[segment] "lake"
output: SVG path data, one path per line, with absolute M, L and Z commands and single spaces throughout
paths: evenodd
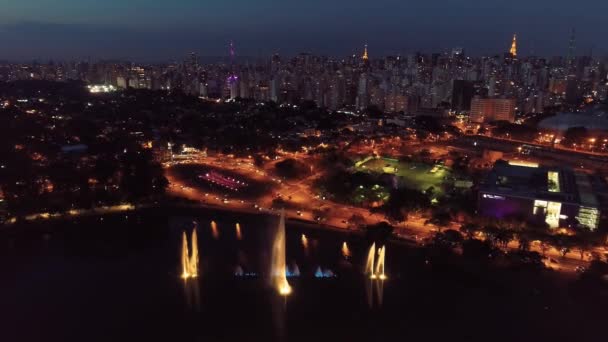
M 598 337 L 607 316 L 599 302 L 597 308 L 573 299 L 566 282 L 553 274 L 543 274 L 489 268 L 481 270 L 452 262 L 450 257 L 437 256 L 427 250 L 391 243 L 386 246 L 387 281 L 372 281 L 362 273 L 370 244 L 360 235 L 324 230 L 294 223 L 287 224 L 286 260 L 292 271 L 297 264 L 300 276 L 288 278 L 293 291 L 288 297 L 279 296 L 266 282 L 273 231 L 279 219 L 275 216 L 249 215 L 206 210 L 196 211 L 149 210 L 145 212 L 34 224 L 0 234 L 1 259 L 0 308 L 2 341 L 302 341 L 453 340 L 567 340 Z M 184 230 L 190 235 L 196 221 L 200 259 L 200 277 L 186 281 L 180 278 L 181 237 Z M 217 224 L 218 236 L 214 236 L 210 223 L 213 219 Z M 238 240 L 235 226 L 239 222 L 243 239 Z M 342 254 L 345 241 L 350 252 L 348 259 Z M 303 244 L 302 233 L 306 236 L 307 248 Z M 327 277 L 320 278 L 319 268 Z

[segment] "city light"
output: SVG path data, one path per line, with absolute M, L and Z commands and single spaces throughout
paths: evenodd
M 87 87 L 90 93 L 109 93 L 114 92 L 117 90 L 114 86 L 110 85 L 89 85 Z
M 484 329 L 465 329 L 470 341 L 498 336 L 508 340 L 553 340 L 577 335 L 594 342 L 605 335 L 598 313 L 604 311 L 602 296 L 608 287 L 608 242 L 604 225 L 608 201 L 608 59 L 604 56 L 601 6 L 526 3 L 440 4 L 421 4 L 395 1 L 295 6 L 265 5 L 254 2 L 172 3 L 151 6 L 111 5 L 87 2 L 87 11 L 69 9 L 63 1 L 19 10 L 16 6 L 3 6 L 10 24 L 0 26 L 6 37 L 0 67 L 0 228 L 0 242 L 10 291 L 0 291 L 6 315 L 3 340 L 55 340 L 85 332 L 103 317 L 99 338 L 116 342 L 134 335 L 145 341 L 172 334 L 182 340 L 335 340 L 444 340 L 455 337 L 452 327 L 465 327 L 472 322 Z M 525 13 L 546 12 L 525 23 Z M 406 14 L 418 15 L 418 20 L 398 20 Z M 470 20 L 501 16 L 506 21 Z M 583 39 L 576 44 L 574 25 Z M 315 28 L 294 31 L 291 26 Z M 90 21 L 95 28 L 80 27 Z

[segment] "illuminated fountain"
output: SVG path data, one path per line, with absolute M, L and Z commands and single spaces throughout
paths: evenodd
M 270 274 L 271 278 L 271 283 L 281 295 L 286 296 L 291 293 L 291 287 L 287 281 L 286 272 L 286 255 L 285 246 L 286 242 L 285 223 L 285 214 L 282 210 L 279 222 L 272 246 L 272 253 Z
M 387 279 L 385 272 L 385 246 L 383 246 L 376 251 L 375 244 L 374 242 L 369 250 L 365 270 L 365 274 L 369 275 L 371 279 L 378 279 L 383 280 Z M 376 252 L 378 256 L 376 261 Z
M 181 259 L 182 273 L 181 277 L 185 280 L 192 278 L 196 278 L 198 275 L 198 266 L 199 262 L 198 251 L 198 244 L 197 237 L 196 228 L 194 228 L 192 233 L 191 242 L 191 246 L 192 254 L 189 253 L 187 235 L 185 231 L 182 234 L 182 244 Z
M 200 310 L 200 289 L 197 281 L 188 281 L 189 279 L 198 277 L 198 267 L 199 263 L 197 235 L 196 226 L 193 229 L 191 237 L 191 252 L 189 254 L 187 234 L 184 230 L 182 234 L 182 241 L 181 262 L 182 272 L 181 277 L 184 281 L 186 301 L 188 306 L 197 310 Z
M 242 235 L 241 228 L 239 223 L 236 223 L 236 236 L 237 240 L 242 240 Z
M 191 250 L 192 250 L 189 262 L 189 272 L 191 277 L 197 277 L 198 275 L 199 256 L 198 255 L 198 247 L 197 232 L 195 227 L 192 232 L 191 239 Z
M 318 266 L 314 274 L 315 278 L 331 278 L 336 277 L 336 276 L 332 270 L 328 269 L 322 270 L 320 266 Z
M 381 280 L 385 280 L 386 279 L 385 270 L 385 246 L 382 246 L 382 247 L 378 249 L 378 258 L 375 271 L 375 275 Z
M 380 280 L 382 281 L 378 281 L 374 282 L 374 285 L 377 301 L 378 306 L 382 306 L 383 302 L 384 290 L 384 281 Z
M 373 243 L 370 248 L 368 254 L 365 270 L 365 274 L 370 276 L 371 280 L 376 278 L 374 271 L 375 256 L 376 252 L 375 243 Z
M 343 243 L 341 250 L 342 254 L 346 260 L 347 259 L 352 255 L 349 248 L 347 242 L 343 242 Z
M 181 277 L 184 279 L 188 279 L 190 276 L 189 258 L 188 245 L 186 232 L 184 231 L 183 230 L 182 237 L 182 248 L 181 257 L 182 273 Z
M 217 225 L 215 221 L 211 221 L 211 229 L 212 235 L 214 239 L 218 239 L 219 237 L 219 231 L 217 227 Z
M 308 247 L 308 239 L 306 235 L 304 234 L 302 234 L 301 237 L 301 242 L 304 249 L 307 249 Z
M 299 277 L 301 274 L 300 270 L 298 265 L 294 263 L 292 268 L 291 269 L 287 269 L 287 277 Z
M 368 254 L 365 271 L 365 275 L 369 275 L 370 281 L 365 281 L 365 289 L 369 307 L 373 307 L 374 303 L 374 297 L 372 292 L 376 292 L 377 296 L 378 305 L 382 306 L 384 282 L 387 278 L 385 271 L 385 245 L 376 250 L 375 243 L 370 246 Z M 380 281 L 373 281 L 378 280 Z

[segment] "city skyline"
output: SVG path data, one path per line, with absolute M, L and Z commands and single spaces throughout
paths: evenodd
M 0 37 L 6 44 L 0 59 L 16 60 L 80 58 L 84 57 L 130 59 L 140 61 L 163 61 L 179 58 L 191 50 L 202 56 L 225 56 L 229 40 L 237 42 L 239 56 L 261 57 L 273 54 L 292 55 L 302 52 L 325 55 L 342 56 L 360 52 L 361 46 L 366 43 L 370 45 L 370 57 L 417 52 L 439 52 L 461 47 L 474 56 L 499 54 L 508 50 L 513 33 L 518 35 L 518 51 L 521 56 L 535 55 L 544 56 L 567 55 L 572 27 L 576 29 L 575 54 L 605 54 L 607 49 L 600 44 L 608 29 L 597 26 L 607 6 L 598 1 L 585 0 L 573 6 L 561 1 L 529 3 L 518 0 L 507 5 L 482 3 L 458 4 L 448 0 L 432 4 L 386 1 L 370 3 L 361 1 L 322 4 L 315 0 L 304 5 L 289 1 L 278 5 L 266 0 L 253 4 L 234 2 L 227 4 L 200 4 L 190 1 L 183 1 L 179 7 L 159 2 L 144 5 L 137 1 L 124 4 L 111 0 L 102 3 L 61 1 L 52 4 L 45 0 L 38 0 L 33 2 L 9 4 L 0 16 Z
M 232 341 L 298 342 L 443 341 L 602 341 L 608 304 L 608 55 L 607 0 L 436 0 L 306 0 L 177 0 L 11 0 L 3 3 L 0 19 L 0 271 L 0 295 L 3 341 Z

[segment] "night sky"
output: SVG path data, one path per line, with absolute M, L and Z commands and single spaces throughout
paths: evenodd
M 431 0 L 421 1 L 399 0 L 179 0 L 1 0 L 0 25 L 0 59 L 18 60 L 80 58 L 125 58 L 146 61 L 160 61 L 175 58 L 181 59 L 192 50 L 203 56 L 219 56 L 227 54 L 227 41 L 234 39 L 240 56 L 266 56 L 275 52 L 288 55 L 304 51 L 308 52 L 341 56 L 360 51 L 365 42 L 369 43 L 371 56 L 422 51 L 445 51 L 458 46 L 473 55 L 502 53 L 507 50 L 513 32 L 518 34 L 520 55 L 566 55 L 570 28 L 576 27 L 577 54 L 588 54 L 593 45 L 595 55 L 608 53 L 608 0 L 602 0 Z

